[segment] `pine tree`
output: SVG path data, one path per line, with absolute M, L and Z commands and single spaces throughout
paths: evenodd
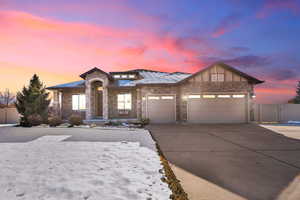
M 294 103 L 296 104 L 300 104 L 300 81 L 298 81 L 298 83 L 296 91 L 296 97 L 294 99 Z
M 50 103 L 50 100 L 48 99 L 49 95 L 46 91 L 45 87 L 36 74 L 34 74 L 32 78 L 28 87 L 23 87 L 23 88 L 22 92 L 18 92 L 17 95 L 16 103 L 15 104 L 18 111 L 22 116 L 21 119 L 21 126 L 25 126 L 29 125 L 28 121 L 28 117 L 32 115 L 37 115 L 41 116 L 44 120 L 46 120 L 48 116 L 48 107 Z

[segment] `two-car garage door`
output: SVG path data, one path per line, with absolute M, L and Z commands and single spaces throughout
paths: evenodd
M 187 100 L 187 122 L 190 123 L 243 123 L 247 122 L 247 100 L 246 95 L 242 94 L 201 94 L 195 94 L 186 96 Z M 151 123 L 171 123 L 176 121 L 176 100 L 175 95 L 148 95 L 147 98 L 147 115 Z
M 247 111 L 246 96 L 242 94 L 238 94 L 232 95 L 225 94 L 221 95 L 188 95 L 188 106 L 187 119 L 189 123 L 245 123 L 247 118 L 246 111 Z

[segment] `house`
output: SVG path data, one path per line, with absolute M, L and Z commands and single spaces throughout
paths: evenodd
M 247 123 L 251 119 L 250 115 L 252 107 L 252 99 L 254 96 L 254 86 L 263 82 L 232 67 L 223 63 L 216 63 L 206 68 L 193 74 L 178 72 L 171 73 L 141 69 L 117 72 L 105 72 L 98 68 L 94 68 L 80 75 L 82 80 L 50 87 L 46 88 L 53 91 L 53 105 L 60 115 L 65 119 L 74 113 L 79 113 L 89 122 L 100 120 L 119 119 L 129 120 L 132 119 L 143 119 L 148 118 L 153 123 L 168 123 L 177 122 L 200 123 Z

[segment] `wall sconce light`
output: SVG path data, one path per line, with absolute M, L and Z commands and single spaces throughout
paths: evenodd
M 103 87 L 99 86 L 101 87 L 97 87 L 98 92 L 99 91 L 102 91 L 103 89 Z

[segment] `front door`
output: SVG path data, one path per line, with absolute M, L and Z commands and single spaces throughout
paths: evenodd
M 95 113 L 96 117 L 103 117 L 103 91 L 96 90 L 95 99 L 95 111 L 96 111 Z

